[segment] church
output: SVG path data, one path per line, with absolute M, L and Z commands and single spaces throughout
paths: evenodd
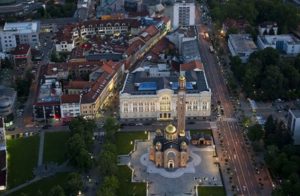
M 187 163 L 189 159 L 189 151 L 188 144 L 189 146 L 189 141 L 186 136 L 185 131 L 185 123 L 186 101 L 186 80 L 184 76 L 180 75 L 178 83 L 177 106 L 177 129 L 174 125 L 170 124 L 163 131 L 159 130 L 156 131 L 156 135 L 150 148 L 149 159 L 154 162 L 157 167 L 161 167 L 165 168 L 172 169 L 183 167 L 186 167 Z

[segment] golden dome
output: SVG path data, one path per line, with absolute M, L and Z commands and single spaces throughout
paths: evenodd
M 169 124 L 165 129 L 166 133 L 172 134 L 176 132 L 176 127 L 171 124 Z
M 185 79 L 186 78 L 182 75 L 180 75 L 179 78 L 179 80 L 184 81 Z
M 185 131 L 184 130 L 180 130 L 179 132 L 179 136 L 184 137 L 185 135 Z
M 181 149 L 186 149 L 187 148 L 187 144 L 184 140 L 181 144 Z

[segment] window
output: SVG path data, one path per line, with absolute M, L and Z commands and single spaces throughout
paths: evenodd
M 123 107 L 124 113 L 128 113 L 128 103 L 124 103 Z
M 139 104 L 139 112 L 143 112 L 143 103 L 141 101 Z
M 137 103 L 134 102 L 133 105 L 133 112 L 137 112 Z
M 155 103 L 153 102 L 150 103 L 151 112 L 154 112 L 155 110 Z
M 189 101 L 187 104 L 187 110 L 190 111 L 192 110 L 192 102 Z
M 149 112 L 149 102 L 146 102 L 145 105 L 145 112 Z
M 171 107 L 170 98 L 166 96 L 165 96 L 161 98 L 160 105 L 160 111 L 170 111 L 171 109 Z
M 202 110 L 207 110 L 207 102 L 203 102 L 202 105 Z
M 198 110 L 198 102 L 197 101 L 193 101 L 193 109 L 194 111 Z

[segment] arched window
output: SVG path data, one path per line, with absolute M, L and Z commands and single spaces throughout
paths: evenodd
M 160 111 L 170 111 L 171 109 L 171 105 L 170 98 L 167 96 L 163 96 L 160 100 Z

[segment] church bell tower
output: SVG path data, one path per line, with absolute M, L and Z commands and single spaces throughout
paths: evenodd
M 185 135 L 185 122 L 186 104 L 186 80 L 184 76 L 182 75 L 180 75 L 179 78 L 178 82 L 179 82 L 178 96 L 177 105 L 177 126 L 178 134 L 180 137 L 184 137 Z

